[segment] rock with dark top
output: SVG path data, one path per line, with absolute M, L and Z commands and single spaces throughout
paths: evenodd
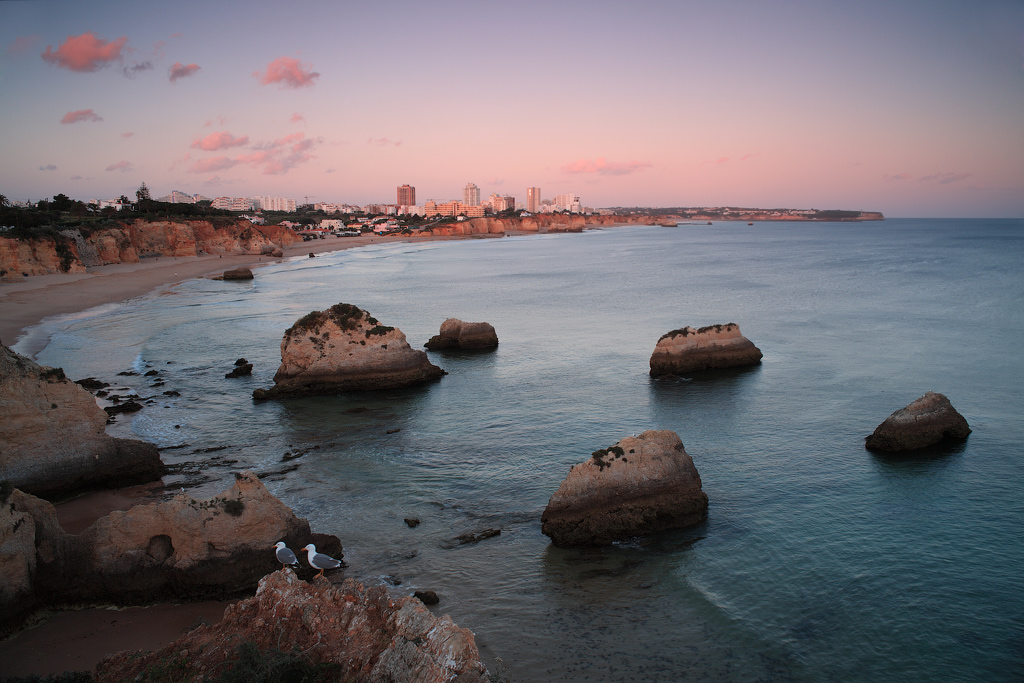
M 668 332 L 659 339 L 650 359 L 650 376 L 657 377 L 690 373 L 696 371 L 757 365 L 761 362 L 762 352 L 741 334 L 738 326 L 734 322 L 723 325 L 713 325 L 697 329 L 686 327 Z
M 247 364 L 249 362 L 243 357 L 236 359 L 234 363 L 235 366 L 239 366 Z
M 414 597 L 426 605 L 435 605 L 439 603 L 439 598 L 435 591 L 414 591 Z
M 96 391 L 110 386 L 110 384 L 96 379 L 96 378 L 88 377 L 74 382 L 88 391 Z
M 223 272 L 222 279 L 226 281 L 236 281 L 253 280 L 254 276 L 251 270 L 245 267 L 241 267 L 225 271 Z
M 446 372 L 431 363 L 424 352 L 412 349 L 399 329 L 383 325 L 366 311 L 350 304 L 340 303 L 324 311 L 314 311 L 299 320 L 285 332 L 281 345 L 282 362 L 274 377 L 275 385 L 268 390 L 258 389 L 252 393 L 257 400 L 332 393 L 409 387 L 440 378 Z
M 229 372 L 225 374 L 225 378 L 236 378 L 251 375 L 253 370 L 253 364 L 249 363 L 237 366 Z
M 117 683 L 151 677 L 153 671 L 173 670 L 176 680 L 214 680 L 211 672 L 239 674 L 230 668 L 240 659 L 240 648 L 275 655 L 276 662 L 291 652 L 306 669 L 317 668 L 316 680 L 404 683 L 485 683 L 489 679 L 471 631 L 457 626 L 448 616 L 436 617 L 415 597 L 390 598 L 386 586 L 365 587 L 350 578 L 335 586 L 327 578 L 318 578 L 309 583 L 299 580 L 290 570 L 282 569 L 262 578 L 254 596 L 228 607 L 221 622 L 197 627 L 163 649 L 153 652 L 123 652 L 107 657 L 96 666 L 97 683 Z
M 111 416 L 124 413 L 130 413 L 139 411 L 143 409 L 143 405 L 133 400 L 129 400 L 122 403 L 119 402 L 114 405 L 104 407 L 103 409 L 107 414 Z
M 875 429 L 873 433 L 866 438 L 865 445 L 868 449 L 881 451 L 896 452 L 916 450 L 937 444 L 945 440 L 956 441 L 964 441 L 972 431 L 965 418 L 954 409 L 945 395 L 929 392 L 907 406 L 896 411 Z
M 151 481 L 160 477 L 164 470 L 157 449 L 150 443 L 110 437 L 104 432 L 108 417 L 89 392 L 64 377 L 63 370 L 41 366 L 0 344 L 0 481 L 7 480 L 14 486 L 26 492 L 49 497 L 62 497 L 93 488 L 112 488 Z
M 706 518 L 709 499 L 703 491 L 699 474 L 678 436 L 672 431 L 644 431 L 640 436 L 624 438 L 613 446 L 596 451 L 584 462 L 574 466 L 551 498 L 542 515 L 542 531 L 557 546 L 606 545 L 638 535 L 669 529 L 696 525 Z
M 409 528 L 414 528 L 420 524 L 420 520 L 417 518 L 405 518 L 404 521 Z
M 499 342 L 493 326 L 485 322 L 469 323 L 453 318 L 449 318 L 442 323 L 439 334 L 434 336 L 426 343 L 425 347 L 431 350 L 457 349 L 461 350 L 490 349 L 496 348 Z

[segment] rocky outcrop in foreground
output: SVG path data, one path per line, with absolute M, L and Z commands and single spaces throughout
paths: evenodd
M 929 392 L 907 406 L 896 411 L 875 429 L 871 435 L 866 437 L 865 446 L 869 449 L 882 451 L 895 452 L 914 450 L 934 445 L 944 440 L 965 440 L 971 432 L 966 419 L 955 410 L 945 395 Z
M 739 327 L 734 322 L 723 325 L 714 325 L 695 329 L 689 326 L 666 333 L 659 339 L 650 359 L 650 376 L 655 377 L 681 374 L 703 370 L 737 367 L 760 364 L 762 352 L 740 333 Z
M 67 379 L 60 368 L 43 367 L 0 344 L 0 481 L 5 480 L 24 491 L 49 497 L 66 496 L 84 489 L 96 487 L 112 488 L 155 480 L 164 473 L 158 450 L 147 442 L 113 438 L 104 433 L 108 416 L 88 391 Z
M 336 537 L 311 533 L 309 525 L 267 491 L 252 473 L 243 473 L 225 492 L 206 500 L 196 500 L 182 493 L 165 502 L 136 506 L 128 510 L 111 512 L 78 535 L 66 534 L 59 524 L 52 504 L 15 489 L 0 508 L 0 567 L 4 580 L 0 595 L 0 632 L 16 627 L 30 611 L 51 605 L 103 603 L 124 605 L 152 603 L 162 600 L 187 600 L 229 596 L 253 589 L 261 577 L 279 568 L 272 545 L 282 540 L 295 549 L 311 542 L 340 560 L 342 547 Z
M 442 323 L 439 334 L 432 337 L 425 345 L 426 349 L 434 350 L 457 349 L 461 350 L 492 349 L 498 347 L 498 338 L 493 326 L 485 322 L 469 323 L 453 318 L 449 318 Z
M 587 461 L 574 466 L 550 500 L 542 515 L 542 531 L 557 546 L 604 545 L 638 535 L 673 528 L 692 526 L 704 520 L 707 514 L 708 498 L 701 488 L 701 480 L 691 458 L 686 452 L 678 435 L 668 430 L 651 430 L 634 437 L 624 438 L 612 447 L 595 451 Z
M 367 312 L 351 304 L 340 303 L 324 311 L 314 311 L 303 317 L 285 332 L 281 345 L 282 362 L 274 378 L 275 386 L 267 390 L 259 389 L 253 392 L 253 397 L 259 400 L 316 394 L 408 387 L 437 379 L 446 373 L 431 363 L 424 352 L 412 349 L 399 329 L 381 324 Z
M 392 600 L 382 586 L 367 588 L 349 578 L 335 588 L 324 577 L 305 584 L 289 570 L 280 570 L 262 579 L 255 596 L 228 607 L 220 623 L 198 627 L 167 647 L 154 653 L 122 652 L 102 660 L 95 668 L 98 683 L 115 683 L 136 680 L 139 675 L 174 662 L 176 680 L 220 680 L 221 675 L 244 665 L 240 660 L 255 650 L 298 655 L 305 666 L 325 675 L 325 680 L 384 683 L 482 683 L 488 679 L 471 631 L 457 626 L 447 615 L 437 619 L 419 600 L 409 597 Z

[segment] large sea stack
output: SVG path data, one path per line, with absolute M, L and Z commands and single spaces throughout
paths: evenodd
M 759 364 L 763 355 L 757 347 L 740 333 L 739 327 L 734 322 L 723 325 L 714 325 L 695 329 L 689 326 L 668 332 L 659 339 L 650 359 L 650 375 L 654 377 L 683 374 L 703 370 L 739 367 Z
M 400 388 L 416 385 L 441 377 L 446 372 L 431 363 L 424 352 L 412 349 L 399 329 L 381 324 L 366 311 L 350 304 L 339 303 L 324 311 L 314 311 L 301 318 L 285 332 L 281 345 L 282 362 L 274 378 L 275 386 L 267 390 L 258 389 L 252 394 L 256 400 L 342 392 Z
M 484 322 L 466 322 L 453 318 L 449 318 L 442 323 L 438 335 L 433 336 L 424 346 L 431 350 L 443 350 L 447 349 L 470 350 L 492 349 L 497 347 L 499 342 L 494 328 L 491 324 Z
M 310 673 L 301 680 L 407 683 L 486 683 L 489 679 L 471 631 L 456 625 L 447 615 L 437 618 L 416 597 L 391 598 L 383 585 L 366 588 L 350 578 L 335 587 L 325 578 L 315 578 L 311 584 L 297 579 L 290 570 L 281 570 L 262 578 L 255 596 L 227 607 L 222 621 L 212 625 L 202 625 L 157 652 L 122 652 L 102 660 L 95 669 L 98 683 L 117 683 L 143 679 L 153 671 L 173 670 L 175 680 L 214 680 L 231 672 L 233 680 L 242 680 L 255 652 L 268 653 L 278 665 L 280 680 L 299 680 L 303 668 Z M 288 669 L 287 657 L 293 657 L 294 664 Z
M 108 416 L 89 392 L 66 378 L 62 369 L 42 366 L 0 344 L 0 481 L 6 480 L 23 491 L 49 497 L 63 497 L 88 488 L 111 488 L 155 480 L 163 474 L 163 467 L 156 447 L 146 442 L 109 437 L 105 432 Z
M 634 437 L 626 437 L 610 448 L 595 451 L 588 460 L 573 467 L 550 500 L 542 515 L 542 531 L 557 546 L 605 545 L 641 534 L 695 525 L 706 518 L 709 498 L 702 490 L 701 480 L 694 464 L 676 433 L 668 430 L 651 430 Z
M 868 449 L 891 452 L 909 451 L 924 448 L 947 440 L 964 441 L 971 432 L 966 419 L 955 410 L 945 395 L 933 392 L 928 392 L 907 406 L 896 411 L 875 429 L 873 433 L 866 438 L 865 445 Z

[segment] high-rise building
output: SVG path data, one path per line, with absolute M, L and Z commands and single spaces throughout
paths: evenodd
M 527 189 L 527 212 L 534 213 L 540 212 L 541 208 L 541 191 L 539 187 L 531 187 Z
M 415 206 L 416 204 L 415 187 L 405 184 L 397 188 L 397 206 Z
M 463 203 L 472 206 L 480 206 L 480 189 L 473 183 L 468 183 L 464 189 L 464 196 Z
M 559 211 L 567 211 L 573 213 L 582 213 L 582 207 L 579 196 L 570 193 L 568 194 L 564 194 L 556 195 L 554 202 L 555 209 Z

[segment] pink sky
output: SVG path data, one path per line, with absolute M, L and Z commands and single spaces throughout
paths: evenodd
M 525 201 L 525 187 L 540 186 L 544 197 L 573 191 L 589 206 L 695 206 L 726 205 L 879 210 L 894 216 L 1023 216 L 1024 201 L 1024 3 L 1008 1 L 800 2 L 530 2 L 513 6 L 440 2 L 210 4 L 189 1 L 125 10 L 123 2 L 0 2 L 1 193 L 13 199 L 40 199 L 61 192 L 84 200 L 131 194 L 144 180 L 157 196 L 175 189 L 212 197 L 274 195 L 358 204 L 395 201 L 396 185 L 415 185 L 419 202 L 457 198 L 466 182 Z

